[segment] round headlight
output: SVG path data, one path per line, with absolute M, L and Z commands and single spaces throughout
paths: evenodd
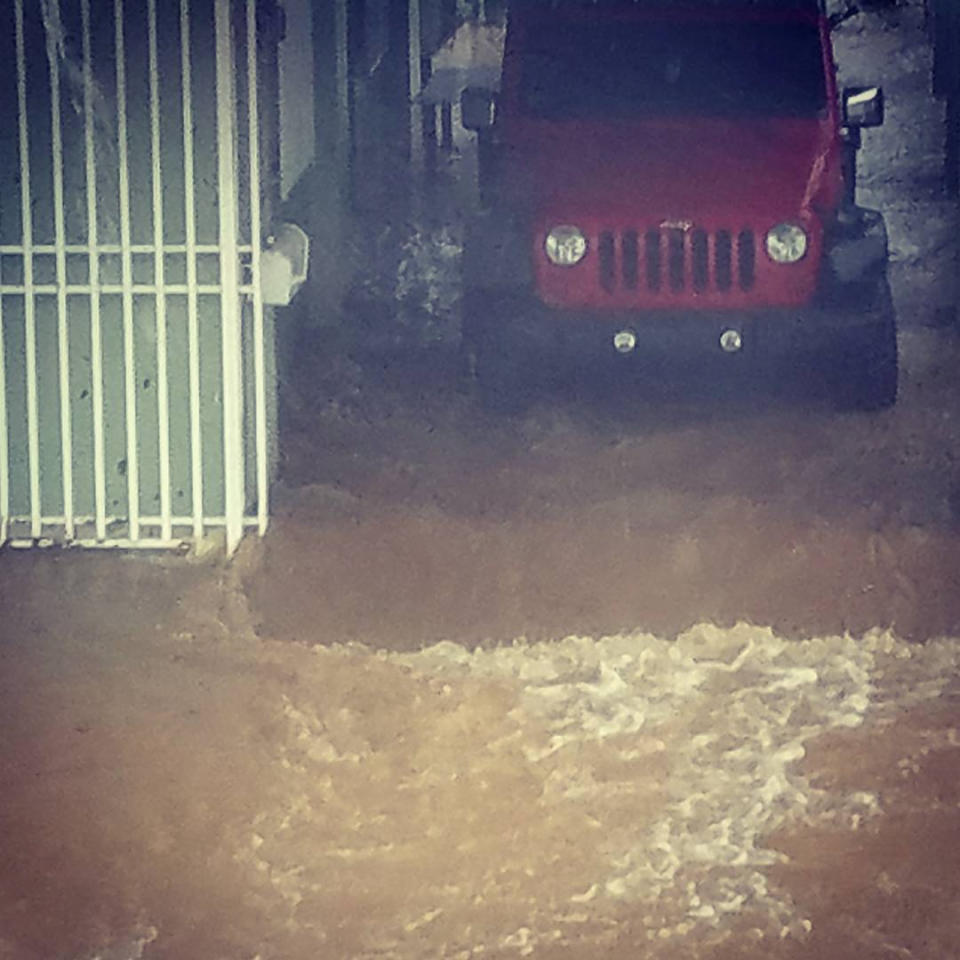
M 559 225 L 550 230 L 546 237 L 544 246 L 547 257 L 554 264 L 560 266 L 573 266 L 583 259 L 587 250 L 587 241 L 581 230 L 575 226 L 565 225 Z
M 802 259 L 806 252 L 808 243 L 807 234 L 801 226 L 790 223 L 782 223 L 775 226 L 768 231 L 766 238 L 766 248 L 768 256 L 775 262 L 784 264 L 797 262 Z

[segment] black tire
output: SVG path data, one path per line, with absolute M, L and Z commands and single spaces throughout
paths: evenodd
M 490 411 L 502 413 L 521 413 L 532 403 L 530 368 L 521 351 L 498 332 L 509 305 L 494 295 L 481 290 L 467 292 L 464 298 L 460 350 L 461 377 L 468 390 L 476 395 L 481 404 Z
M 896 323 L 889 285 L 885 276 L 878 283 L 876 307 L 877 323 L 858 329 L 855 333 L 844 338 L 838 355 L 831 364 L 832 379 L 831 390 L 834 407 L 844 411 L 876 411 L 892 406 L 896 401 L 898 392 L 899 370 Z

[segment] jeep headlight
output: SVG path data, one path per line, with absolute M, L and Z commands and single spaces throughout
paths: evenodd
M 550 230 L 545 239 L 544 248 L 547 256 L 551 263 L 560 266 L 573 266 L 582 260 L 587 251 L 587 239 L 579 228 L 569 225 L 558 225 Z
M 769 230 L 766 236 L 766 251 L 771 260 L 777 263 L 785 264 L 794 263 L 802 259 L 806 253 L 808 242 L 807 234 L 801 226 L 791 223 L 780 223 Z

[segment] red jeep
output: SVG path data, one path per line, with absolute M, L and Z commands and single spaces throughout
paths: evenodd
M 640 371 L 660 368 L 651 359 L 672 357 L 691 367 L 698 358 L 768 370 L 802 370 L 844 407 L 877 408 L 894 403 L 898 389 L 896 327 L 887 275 L 887 238 L 882 215 L 854 204 L 854 157 L 861 127 L 882 123 L 882 92 L 876 87 L 849 88 L 838 96 L 828 20 L 821 0 L 658 0 L 541 3 L 517 0 L 508 19 L 500 93 L 469 87 L 461 98 L 463 124 L 479 134 L 483 209 L 468 228 L 464 254 L 463 351 L 480 384 L 492 398 L 515 394 L 522 385 L 588 362 L 632 364 Z

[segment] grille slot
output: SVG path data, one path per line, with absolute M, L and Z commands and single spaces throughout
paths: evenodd
M 676 294 L 689 290 L 696 294 L 709 291 L 730 292 L 735 286 L 742 291 L 752 290 L 756 282 L 756 248 L 754 231 L 747 229 L 738 230 L 720 229 L 711 233 L 701 228 L 691 229 L 670 226 L 641 232 L 635 229 L 601 231 L 598 236 L 599 281 L 603 290 L 612 294 L 618 287 L 631 291 L 643 289 L 654 294 L 664 290 Z
M 755 281 L 755 259 L 754 236 L 752 231 L 744 230 L 738 234 L 738 254 L 739 282 L 742 289 L 747 290 L 753 288 Z
M 702 230 L 694 230 L 691 240 L 691 269 L 693 289 L 698 293 L 706 290 L 708 283 L 708 272 L 709 268 L 707 234 Z
M 661 285 L 661 239 L 659 230 L 648 230 L 645 236 L 645 250 L 646 280 L 648 289 L 654 292 L 660 291 Z
M 637 230 L 627 230 L 622 237 L 622 271 L 623 281 L 626 288 L 632 290 L 636 289 L 638 281 L 638 273 L 639 243 Z
M 599 237 L 598 253 L 600 265 L 600 281 L 604 290 L 611 291 L 615 288 L 615 260 L 614 237 L 613 233 L 609 231 L 602 231 Z
M 717 289 L 721 291 L 727 291 L 731 288 L 732 280 L 732 240 L 730 232 L 726 230 L 719 230 L 715 236 L 714 245 L 714 276 Z
M 682 229 L 672 229 L 667 231 L 668 241 L 668 268 L 670 289 L 675 292 L 682 290 L 685 284 L 685 249 L 685 235 Z

